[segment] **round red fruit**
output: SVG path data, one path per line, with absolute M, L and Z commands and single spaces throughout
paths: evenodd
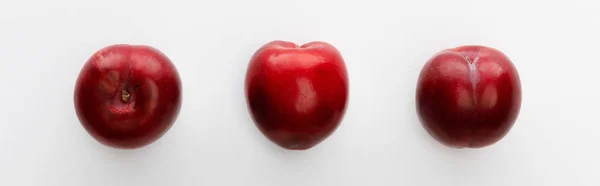
M 81 123 L 88 133 L 101 143 L 116 148 L 132 149 L 142 147 L 154 142 L 170 129 L 178 116 L 181 105 L 181 81 L 177 70 L 173 64 L 163 53 L 149 46 L 133 45 L 111 45 L 96 52 L 83 66 L 76 83 L 74 95 L 75 110 Z
M 290 42 L 274 41 L 265 45 L 256 52 L 250 61 L 246 76 L 246 97 L 249 108 L 256 125 L 265 136 L 278 145 L 286 149 L 299 150 L 309 149 L 321 142 L 334 132 L 342 120 L 346 108 L 348 96 L 348 77 L 344 61 L 336 48 L 326 42 L 312 42 L 299 46 Z
M 521 85 L 518 73 L 512 62 L 501 52 L 493 48 L 482 46 L 464 46 L 442 51 L 434 55 L 424 66 L 419 77 L 416 92 L 416 106 L 418 115 L 425 129 L 436 139 L 445 145 L 457 148 L 478 148 L 487 146 L 495 143 L 504 137 L 512 127 L 519 113 L 521 102 Z

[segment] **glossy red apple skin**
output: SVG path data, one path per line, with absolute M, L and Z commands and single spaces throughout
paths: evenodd
M 325 42 L 312 42 L 299 46 L 293 43 L 284 41 L 274 41 L 266 44 L 257 51 L 251 59 L 247 70 L 245 88 L 247 101 L 251 115 L 256 125 L 263 134 L 274 143 L 285 149 L 294 150 L 305 150 L 313 147 L 321 142 L 333 133 L 339 125 L 345 113 L 348 99 L 348 76 L 345 63 L 339 51 L 331 45 Z
M 445 50 L 434 55 L 424 66 L 420 74 L 416 91 L 416 106 L 419 118 L 424 127 L 435 139 L 448 146 L 455 148 L 479 148 L 491 145 L 502 139 L 511 129 L 519 114 L 521 103 L 521 85 L 519 76 L 515 67 L 506 55 L 496 49 L 484 46 L 463 46 Z
M 177 69 L 165 55 L 156 49 L 149 46 L 137 45 L 127 45 L 123 44 L 108 46 L 96 52 L 83 66 L 76 83 L 74 95 L 74 101 L 76 113 L 81 123 L 88 133 L 101 143 L 111 147 L 125 149 L 133 149 L 142 147 L 152 143 L 158 139 L 171 128 L 177 117 L 181 106 L 181 81 Z

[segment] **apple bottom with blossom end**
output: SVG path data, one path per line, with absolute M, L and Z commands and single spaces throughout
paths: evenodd
M 74 100 L 76 112 L 81 123 L 88 133 L 101 143 L 111 147 L 130 149 L 143 147 L 159 139 L 173 124 L 178 116 L 181 105 L 181 81 L 178 73 L 174 65 L 163 53 L 149 46 L 131 45 L 111 45 L 96 52 L 85 64 L 80 73 L 75 86 Z

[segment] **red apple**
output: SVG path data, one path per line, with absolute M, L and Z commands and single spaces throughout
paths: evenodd
M 77 115 L 81 123 L 88 133 L 101 143 L 116 148 L 132 149 L 142 147 L 153 142 L 162 136 L 173 124 L 178 116 L 181 105 L 181 82 L 178 72 L 173 64 L 163 53 L 149 46 L 129 45 L 112 45 L 97 51 L 83 66 L 76 83 L 74 95 L 74 101 Z
M 250 62 L 247 70 L 245 86 L 247 102 L 254 122 L 261 132 L 269 139 L 283 148 L 293 150 L 306 150 L 316 145 L 332 134 L 342 120 L 347 105 L 348 95 L 348 77 L 344 61 L 338 50 L 328 43 L 322 42 L 312 42 L 299 46 L 291 42 L 279 41 L 274 41 L 264 45 L 255 53 Z
M 506 55 L 495 49 L 483 46 L 464 46 L 442 51 L 433 56 L 425 65 L 420 74 L 416 91 L 416 106 L 419 118 L 427 131 L 437 140 L 446 145 L 456 148 L 481 148 L 495 143 L 504 137 L 512 127 L 519 113 L 521 102 L 521 86 L 519 76 L 515 67 Z

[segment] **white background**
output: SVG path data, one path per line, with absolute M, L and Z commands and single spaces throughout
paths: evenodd
M 567 186 L 600 186 L 600 107 L 600 5 L 597 1 L 505 0 L 501 1 L 467 0 L 372 0 L 368 1 L 330 0 L 284 1 L 280 0 L 162 1 L 141 0 L 133 1 L 111 0 L 92 1 L 62 0 L 1 0 L 0 9 L 0 185 L 79 186 L 246 185 L 254 186 L 364 185 L 451 186 Z M 255 127 L 248 113 L 243 90 L 244 77 L 248 60 L 261 45 L 275 39 L 303 43 L 315 40 L 327 41 L 340 49 L 346 61 L 350 77 L 350 99 L 346 116 L 337 131 L 324 142 L 309 151 L 286 151 L 269 142 Z M 178 67 L 183 83 L 183 106 L 177 122 L 158 142 L 138 150 L 117 150 L 103 146 L 88 135 L 78 122 L 73 105 L 73 88 L 80 69 L 86 60 L 98 49 L 116 43 L 151 45 L 164 52 Z M 440 50 L 467 44 L 487 45 L 499 49 L 511 58 L 520 73 L 523 89 L 521 115 L 510 133 L 500 142 L 487 148 L 462 150 L 450 149 L 434 141 L 421 127 L 416 116 L 414 94 L 419 71 L 428 58 Z

